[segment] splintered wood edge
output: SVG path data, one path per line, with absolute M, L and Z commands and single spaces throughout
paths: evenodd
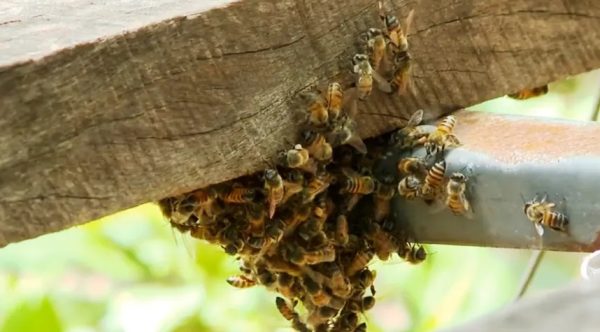
M 375 0 L 355 0 L 346 2 L 245 0 L 210 10 L 177 17 L 108 38 L 99 31 L 98 38 L 29 62 L 26 54 L 22 62 L 0 68 L 0 142 L 0 246 L 73 226 L 145 202 L 248 174 L 263 168 L 276 152 L 295 140 L 303 118 L 304 105 L 299 101 L 301 93 L 337 78 L 348 85 L 351 58 L 357 51 L 360 32 L 379 24 Z M 600 6 L 591 0 L 568 3 L 558 0 L 533 0 L 517 3 L 508 0 L 478 1 L 423 0 L 419 2 L 385 1 L 401 18 L 414 7 L 416 15 L 410 36 L 415 94 L 400 98 L 376 92 L 368 102 L 360 105 L 359 121 L 362 137 L 371 137 L 399 126 L 415 109 L 424 108 L 427 119 L 530 86 L 535 86 L 600 67 Z

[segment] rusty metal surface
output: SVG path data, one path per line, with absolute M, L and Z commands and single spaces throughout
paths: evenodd
M 498 115 L 476 112 L 461 112 L 456 114 L 458 122 L 455 132 L 463 143 L 462 147 L 450 150 L 446 155 L 447 167 L 446 176 L 455 171 L 471 172 L 467 194 L 472 204 L 474 215 L 473 219 L 452 215 L 447 209 L 437 210 L 420 201 L 408 201 L 398 198 L 393 201 L 393 213 L 398 222 L 412 230 L 420 242 L 481 246 L 591 252 L 600 248 L 600 125 L 592 122 L 578 122 L 519 116 Z M 546 228 L 543 238 L 537 235 L 533 225 L 524 215 L 522 195 L 527 199 L 533 198 L 537 193 L 548 194 L 549 199 L 557 203 L 560 211 L 566 213 L 570 220 L 570 236 Z M 396 171 L 394 163 L 400 156 L 394 151 L 384 169 Z M 418 150 L 415 154 L 424 155 L 424 151 Z

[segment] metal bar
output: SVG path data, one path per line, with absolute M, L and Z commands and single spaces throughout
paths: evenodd
M 592 122 L 579 122 L 530 117 L 463 111 L 455 114 L 458 120 L 455 132 L 464 146 L 446 151 L 447 175 L 453 172 L 468 169 L 472 170 L 466 191 L 474 212 L 473 219 L 453 215 L 446 209 L 436 212 L 420 200 L 408 201 L 395 197 L 392 206 L 393 215 L 402 229 L 408 229 L 419 242 L 431 243 L 588 252 L 600 249 L 600 125 Z M 533 198 L 538 193 L 546 193 L 570 219 L 570 235 L 547 229 L 541 239 L 536 233 L 533 224 L 524 216 L 522 195 L 527 199 Z M 395 163 L 402 155 L 392 150 L 382 168 L 388 171 L 396 172 Z M 421 149 L 415 151 L 415 155 L 424 156 L 425 152 Z

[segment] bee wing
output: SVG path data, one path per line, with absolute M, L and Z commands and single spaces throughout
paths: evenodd
M 542 225 L 539 223 L 535 222 L 534 224 L 536 231 L 540 237 L 542 237 L 544 233 L 544 229 Z
M 392 92 L 392 88 L 390 83 L 378 72 L 374 70 L 373 69 L 372 75 L 373 79 L 377 82 L 378 86 L 378 89 L 386 93 L 390 93 Z
M 406 125 L 406 127 L 415 127 L 421 123 L 423 119 L 424 112 L 423 109 L 419 109 L 412 114 Z
M 451 134 L 447 136 L 446 141 L 447 142 L 447 146 L 461 146 L 462 144 L 459 140 L 454 134 Z
M 357 135 L 359 134 L 353 133 L 346 143 L 356 149 L 359 153 L 364 154 L 362 155 L 367 154 L 367 148 L 363 140 Z
M 405 37 L 406 36 L 408 36 L 414 18 L 414 14 L 415 10 L 413 9 L 411 9 L 406 18 L 405 21 L 404 27 L 403 28 Z

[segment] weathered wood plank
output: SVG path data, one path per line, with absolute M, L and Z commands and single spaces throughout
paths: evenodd
M 81 223 L 147 201 L 242 175 L 256 170 L 279 149 L 285 146 L 284 139 L 293 140 L 302 113 L 297 95 L 310 85 L 349 75 L 349 58 L 355 53 L 358 33 L 378 24 L 375 0 L 328 2 L 313 0 L 246 0 L 210 10 L 191 8 L 172 0 L 160 0 L 149 6 L 133 1 L 109 1 L 107 6 L 94 7 L 86 2 L 58 2 L 59 13 L 74 12 L 79 18 L 76 32 L 59 37 L 55 30 L 65 15 L 52 15 L 35 32 L 34 19 L 17 13 L 7 19 L 0 15 L 0 40 L 10 56 L 0 59 L 0 133 L 0 246 Z M 417 95 L 402 99 L 376 94 L 369 103 L 361 106 L 362 135 L 372 136 L 395 126 L 386 115 L 405 116 L 418 108 L 427 108 L 430 119 L 444 112 L 473 104 L 528 86 L 534 86 L 600 67 L 600 5 L 597 1 L 531 0 L 517 3 L 507 0 L 478 1 L 424 0 L 418 2 L 392 1 L 402 18 L 413 7 L 417 13 L 411 40 L 411 52 L 416 61 L 413 73 Z M 127 28 L 106 28 L 107 17 L 126 4 Z M 165 17 L 160 12 L 181 16 L 151 25 L 145 24 Z M 13 24 L 23 24 L 19 28 L 6 30 Z M 33 7 L 21 12 L 44 11 Z M 118 29 L 130 31 L 115 36 Z

